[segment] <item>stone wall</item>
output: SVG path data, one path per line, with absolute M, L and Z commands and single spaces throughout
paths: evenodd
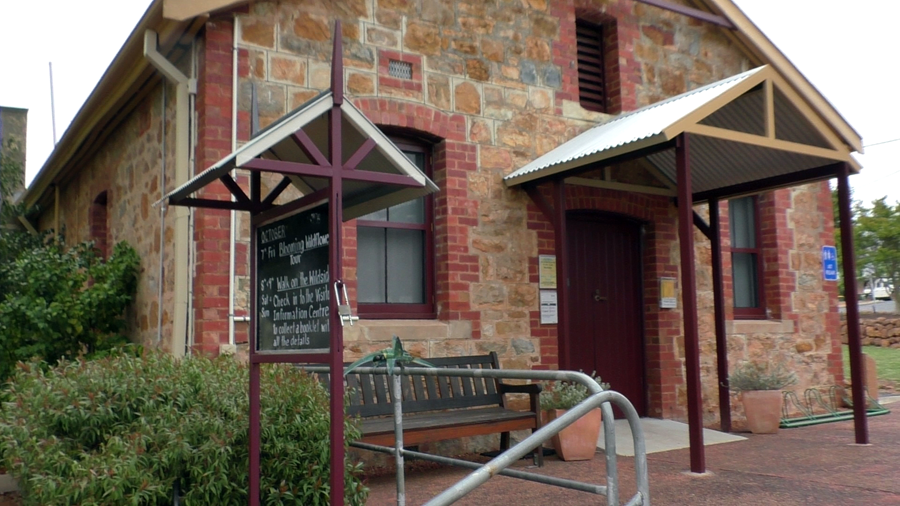
M 730 240 L 727 202 L 720 203 L 720 229 L 723 245 L 723 271 L 727 327 L 728 361 L 730 367 L 745 361 L 779 362 L 796 372 L 799 380 L 795 388 L 800 391 L 810 387 L 840 384 L 843 378 L 837 303 L 837 282 L 822 280 L 821 245 L 833 244 L 833 217 L 828 184 L 823 182 L 770 192 L 759 196 L 760 230 L 764 269 L 763 295 L 767 311 L 767 320 L 742 320 L 734 318 L 731 278 Z M 709 241 L 703 236 L 694 234 L 698 250 L 698 304 L 700 330 L 702 385 L 705 422 L 712 423 L 718 419 L 718 382 L 714 328 L 714 316 Z
M 60 226 L 69 244 L 95 239 L 103 239 L 111 246 L 120 241 L 126 241 L 138 251 L 141 262 L 137 294 L 128 315 L 128 330 L 133 341 L 155 346 L 160 335 L 163 348 L 169 347 L 172 321 L 174 270 L 171 266 L 173 255 L 174 214 L 160 217 L 160 209 L 151 205 L 174 187 L 174 145 L 175 91 L 168 86 L 164 117 L 161 85 L 159 85 L 113 130 L 100 149 L 83 162 L 71 181 L 60 187 Z M 162 148 L 162 120 L 166 120 L 166 189 L 161 186 Z M 53 208 L 41 213 L 39 228 L 43 230 L 55 228 Z M 104 214 L 106 218 L 105 228 L 94 222 Z M 105 230 L 106 238 L 92 237 L 97 230 Z M 161 259 L 166 269 L 160 270 L 160 248 L 165 256 Z M 163 297 L 160 305 L 159 283 L 163 283 Z M 105 192 L 105 204 L 95 202 Z M 163 326 L 160 333 L 158 323 L 161 316 Z M 165 235 L 160 239 L 161 221 Z M 104 212 L 96 213 L 98 205 Z
M 499 352 L 505 367 L 555 368 L 559 366 L 556 326 L 540 325 L 537 303 L 537 254 L 553 253 L 553 228 L 522 190 L 505 188 L 502 177 L 609 116 L 585 110 L 578 103 L 574 26 L 576 17 L 615 25 L 618 64 L 616 108 L 626 112 L 749 69 L 749 62 L 718 27 L 631 1 L 467 1 L 455 2 L 391 0 L 376 3 L 350 0 L 332 3 L 259 2 L 239 18 L 242 56 L 246 51 L 249 64 L 241 69 L 240 114 L 250 114 L 252 82 L 258 90 L 261 127 L 266 125 L 329 86 L 331 39 L 334 19 L 342 19 L 346 93 L 374 123 L 436 139 L 433 177 L 442 191 L 435 199 L 437 321 L 366 321 L 344 332 L 350 358 L 385 346 L 393 329 L 402 333 L 412 349 L 428 354 Z M 831 384 L 840 367 L 829 364 L 835 354 L 836 324 L 827 313 L 835 289 L 812 275 L 822 267 L 813 261 L 822 244 L 831 243 L 831 213 L 822 184 L 776 192 L 764 200 L 768 226 L 763 232 L 767 256 L 766 299 L 777 329 L 749 333 L 733 332 L 729 346 L 731 363 L 760 357 L 774 350 L 813 383 Z M 644 257 L 647 371 L 651 416 L 685 417 L 686 391 L 680 300 L 678 309 L 660 311 L 655 305 L 659 276 L 679 276 L 675 209 L 666 199 L 606 190 L 573 188 L 567 196 L 571 208 L 610 211 L 650 222 L 652 231 Z M 718 408 L 708 240 L 696 234 L 704 404 L 707 423 L 715 420 Z M 355 301 L 356 231 L 352 222 L 345 225 L 345 276 Z M 406 81 L 387 76 L 387 62 L 393 58 L 412 65 L 412 79 Z M 730 261 L 726 259 L 726 291 L 730 290 Z M 727 239 L 727 204 L 721 218 Z
M 560 364 L 556 325 L 540 325 L 538 306 L 538 254 L 554 253 L 554 228 L 523 190 L 505 187 L 502 177 L 611 116 L 583 109 L 578 102 L 575 17 L 611 24 L 615 37 L 611 112 L 628 111 L 747 70 L 750 62 L 719 27 L 629 0 L 461 0 L 347 0 L 254 2 L 244 14 L 215 16 L 207 22 L 197 43 L 196 170 L 208 167 L 231 151 L 232 51 L 234 20 L 238 20 L 238 143 L 249 139 L 254 86 L 262 128 L 329 87 L 334 19 L 342 20 L 346 93 L 376 125 L 433 140 L 433 178 L 441 190 L 435 199 L 435 320 L 368 320 L 344 329 L 348 360 L 386 346 L 392 334 L 399 333 L 409 349 L 426 356 L 498 352 L 505 368 L 557 368 Z M 761 198 L 766 302 L 771 321 L 732 324 L 729 334 L 729 361 L 780 358 L 799 371 L 807 385 L 832 384 L 841 377 L 835 285 L 821 280 L 820 245 L 833 243 L 833 227 L 827 183 L 776 191 Z M 143 271 L 131 325 L 137 340 L 153 342 L 160 310 L 166 331 L 171 324 L 172 293 L 165 288 L 162 307 L 156 304 L 160 281 L 171 287 L 172 268 L 159 280 L 159 250 L 171 262 L 172 220 L 164 221 L 165 240 L 160 244 L 158 210 L 150 206 L 168 188 L 160 188 L 161 87 L 157 87 L 115 130 L 62 191 L 63 220 L 72 241 L 89 238 L 91 209 L 98 195 L 106 191 L 109 241 L 129 240 L 141 253 Z M 658 277 L 680 275 L 675 208 L 669 198 L 573 186 L 565 196 L 569 208 L 615 213 L 647 223 L 643 262 L 646 363 L 651 416 L 685 418 L 686 390 L 681 307 L 658 309 Z M 195 214 L 193 317 L 196 351 L 216 354 L 228 338 L 228 212 L 204 209 Z M 718 410 L 709 241 L 695 233 L 703 399 L 706 423 L 715 422 Z M 238 216 L 241 239 L 237 247 L 238 314 L 247 314 L 247 216 Z M 356 301 L 356 225 L 349 221 L 344 227 L 344 273 L 352 300 Z M 170 90 L 167 106 L 167 179 L 172 182 L 174 167 L 174 93 Z M 637 168 L 623 165 L 611 168 L 623 182 L 656 183 Z M 402 81 L 387 74 L 390 59 L 410 64 L 412 79 Z M 204 189 L 204 197 L 228 198 L 223 186 Z M 730 293 L 730 261 L 726 244 L 724 264 L 726 294 Z M 727 205 L 721 202 L 723 237 L 727 239 Z M 52 213 L 43 213 L 42 226 L 52 225 Z M 246 341 L 245 324 L 240 324 L 237 340 Z
M 860 318 L 860 332 L 861 344 L 864 346 L 874 346 L 896 348 L 900 348 L 900 317 L 894 316 L 889 317 L 865 318 Z M 846 345 L 848 341 L 847 324 L 846 319 L 842 317 L 841 322 L 841 342 Z

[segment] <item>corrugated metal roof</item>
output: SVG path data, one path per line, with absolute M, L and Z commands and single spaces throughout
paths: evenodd
M 583 133 L 508 175 L 504 178 L 508 185 L 516 185 L 535 178 L 538 172 L 543 176 L 569 169 L 569 162 L 580 161 L 579 165 L 603 159 L 616 155 L 611 152 L 609 156 L 591 157 L 615 149 L 659 137 L 667 128 L 731 89 L 751 76 L 761 71 L 764 67 L 760 67 L 726 79 L 620 116 Z M 546 170 L 555 167 L 559 170 Z M 641 148 L 648 143 L 642 143 Z
M 347 160 L 369 139 L 375 140 L 375 147 L 360 163 L 356 170 L 409 176 L 421 187 L 402 187 L 348 179 L 343 182 L 344 219 L 348 220 L 437 191 L 437 186 L 410 161 L 390 139 L 347 99 L 340 104 L 342 123 L 342 159 Z M 323 92 L 260 132 L 248 142 L 161 199 L 176 205 L 207 185 L 256 158 L 287 161 L 306 164 L 315 164 L 298 145 L 292 134 L 302 129 L 321 153 L 327 154 L 329 147 L 328 113 L 333 107 L 332 92 Z M 303 192 L 320 190 L 328 185 L 328 179 L 323 177 L 297 176 L 307 187 Z
M 833 134 L 825 129 L 806 103 L 793 102 L 781 87 L 787 86 L 771 67 L 763 66 L 623 115 L 588 130 L 505 177 L 507 187 L 566 173 L 589 165 L 602 166 L 601 162 L 645 148 L 663 145 L 683 133 L 690 133 L 691 186 L 694 193 L 713 192 L 741 184 L 764 180 L 845 161 L 856 171 L 858 166 L 845 145 L 831 144 L 827 138 Z M 647 155 L 646 159 L 660 170 L 670 183 L 676 180 L 674 149 L 662 149 Z M 773 92 L 774 137 L 766 137 L 766 89 L 770 85 Z

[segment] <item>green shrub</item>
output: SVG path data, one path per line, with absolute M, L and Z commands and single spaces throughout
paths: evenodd
M 557 409 L 570 409 L 586 399 L 592 395 L 588 387 L 580 383 L 565 381 L 560 381 L 552 384 L 552 389 L 550 382 L 542 382 L 544 388 L 540 394 L 540 404 L 542 410 Z M 596 371 L 590 375 L 604 390 L 609 389 L 609 384 L 601 381 L 601 378 L 596 376 Z
M 796 383 L 797 379 L 795 374 L 785 368 L 783 364 L 771 366 L 767 363 L 744 362 L 736 367 L 729 377 L 729 388 L 735 392 L 766 390 L 778 390 Z
M 62 237 L 53 235 L 33 236 L 23 232 L 13 232 L 0 235 L 0 319 L 0 381 L 8 377 L 17 361 L 40 357 L 52 365 L 61 358 L 106 351 L 126 343 L 124 313 L 136 290 L 139 258 L 135 250 L 123 242 L 117 244 L 108 260 L 99 259 L 90 242 L 67 248 Z
M 6 448 L 3 463 L 19 481 L 24 505 L 52 504 L 172 504 L 176 479 L 185 505 L 242 505 L 247 503 L 249 454 L 248 367 L 230 359 L 185 358 L 180 360 L 158 352 L 148 352 L 137 356 L 121 353 L 90 361 L 63 361 L 49 371 L 35 362 L 20 364 L 4 395 L 6 401 L 0 416 L 0 445 Z M 261 503 L 309 505 L 328 504 L 330 464 L 328 394 L 318 382 L 288 365 L 263 365 L 261 381 Z M 349 504 L 364 504 L 368 492 L 359 479 L 361 467 L 347 462 L 345 496 Z M 359 432 L 348 419 L 344 421 L 348 441 L 359 437 Z

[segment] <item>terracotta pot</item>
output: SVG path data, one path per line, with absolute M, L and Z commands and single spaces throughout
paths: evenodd
M 741 395 L 742 402 L 747 420 L 747 427 L 752 433 L 759 434 L 772 434 L 778 432 L 780 422 L 782 414 L 783 397 L 781 390 L 774 390 L 764 391 L 744 391 Z
M 558 456 L 565 461 L 591 460 L 597 449 L 597 445 L 602 419 L 600 407 L 592 410 L 572 424 L 553 437 L 551 441 Z M 544 425 L 562 416 L 568 410 L 554 409 L 544 411 Z

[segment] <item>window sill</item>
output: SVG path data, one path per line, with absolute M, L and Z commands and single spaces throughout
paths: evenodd
M 730 335 L 735 334 L 790 334 L 794 333 L 794 320 L 732 320 L 726 322 L 726 333 Z
M 434 319 L 360 319 L 352 327 L 346 324 L 343 328 L 345 344 L 352 348 L 384 343 L 384 347 L 390 344 L 393 336 L 397 335 L 403 343 L 441 341 L 463 339 L 467 340 L 472 338 L 471 322 L 465 321 L 456 321 L 446 322 Z

